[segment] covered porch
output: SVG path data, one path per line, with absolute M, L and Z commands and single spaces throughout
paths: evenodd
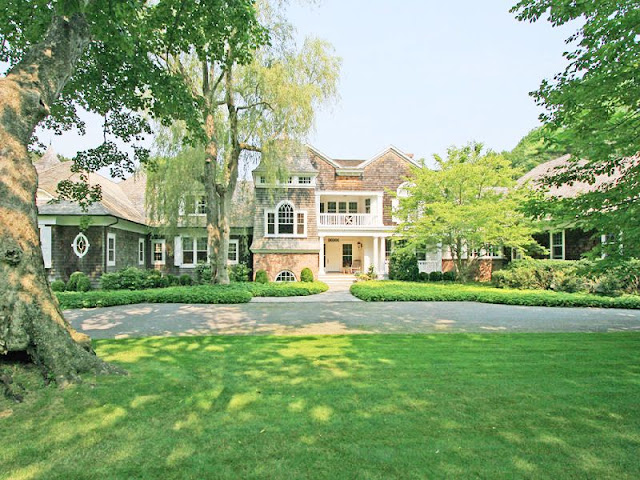
M 388 256 L 390 252 L 390 238 L 384 235 L 368 236 L 332 236 L 320 236 L 319 274 L 332 273 L 352 274 L 359 273 L 366 273 L 372 265 L 378 276 L 386 276 L 388 272 Z

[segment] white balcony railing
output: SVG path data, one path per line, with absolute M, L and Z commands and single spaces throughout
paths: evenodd
M 376 225 L 376 216 L 372 214 L 357 214 L 349 213 L 343 214 L 323 213 L 319 215 L 320 226 L 336 226 L 341 227 L 343 226 L 350 227 L 371 226 Z

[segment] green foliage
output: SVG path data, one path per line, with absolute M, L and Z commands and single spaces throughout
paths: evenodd
M 399 195 L 399 208 L 395 215 L 401 220 L 397 233 L 407 240 L 410 247 L 433 249 L 442 248 L 451 252 L 456 271 L 464 282 L 471 277 L 479 256 L 467 257 L 467 252 L 487 250 L 491 248 L 515 247 L 523 250 L 534 242 L 531 236 L 535 227 L 522 208 L 529 195 L 528 190 L 515 188 L 515 173 L 508 160 L 501 155 L 491 152 L 485 152 L 482 144 L 471 143 L 460 148 L 452 147 L 448 149 L 446 159 L 434 154 L 438 169 L 414 168 L 405 193 Z
M 65 291 L 66 287 L 65 281 L 61 280 L 55 280 L 50 284 L 52 291 L 57 292 Z
M 246 264 L 240 263 L 230 268 L 229 274 L 231 282 L 249 282 L 249 277 L 251 270 Z
M 167 286 L 178 286 L 180 283 L 179 277 L 173 274 L 167 274 L 166 276 Z
M 66 291 L 79 291 L 79 282 L 81 282 L 81 287 L 86 289 L 86 283 L 87 283 L 84 279 L 89 280 L 87 276 L 83 272 L 77 271 L 71 274 L 69 279 L 66 285 Z M 90 281 L 89 284 L 90 286 Z
M 245 288 L 240 286 L 204 285 L 202 286 L 188 286 L 172 287 L 156 289 L 134 290 L 97 291 L 85 292 L 58 292 L 56 294 L 62 309 L 102 307 L 142 303 L 182 303 L 205 304 L 223 304 L 248 303 L 253 295 Z
M 270 282 L 269 281 L 267 273 L 265 270 L 258 270 L 255 275 L 255 282 L 257 283 L 261 283 L 265 284 Z
M 133 267 L 129 267 L 116 272 L 103 274 L 100 279 L 100 285 L 103 290 L 120 290 L 124 289 L 135 290 L 166 287 L 170 285 L 171 281 L 168 277 L 164 277 L 158 270 L 146 270 Z
M 452 282 L 457 280 L 457 275 L 455 271 L 446 271 L 448 272 L 443 272 L 442 279 L 444 281 Z
M 435 271 L 428 273 L 429 281 L 436 282 L 443 281 L 444 277 L 443 272 Z
M 594 184 L 597 179 L 600 186 L 576 197 L 562 199 L 557 206 L 550 202 L 539 203 L 538 215 L 542 218 L 552 215 L 557 222 L 569 222 L 586 231 L 592 230 L 618 238 L 623 237 L 621 249 L 618 241 L 596 248 L 593 253 L 594 260 L 605 253 L 611 264 L 633 257 L 640 258 L 640 171 L 637 160 L 630 159 L 640 151 L 638 132 L 640 128 L 640 89 L 638 85 L 638 59 L 640 55 L 637 26 L 640 22 L 640 5 L 637 0 L 605 0 L 577 2 L 572 0 L 521 0 L 512 9 L 519 20 L 533 22 L 544 18 L 557 28 L 573 24 L 576 30 L 567 40 L 569 47 L 564 55 L 568 62 L 564 71 L 555 75 L 552 80 L 543 80 L 539 90 L 533 94 L 538 104 L 547 109 L 541 118 L 550 129 L 561 130 L 566 140 L 562 144 L 574 160 L 568 169 L 552 174 L 546 183 L 551 186 L 583 182 Z M 608 184 L 602 180 L 613 173 Z
M 184 286 L 188 286 L 193 284 L 193 278 L 188 274 L 183 274 L 179 276 L 180 285 Z
M 389 277 L 391 280 L 412 281 L 417 281 L 419 278 L 419 270 L 416 255 L 408 249 L 397 249 L 392 251 L 389 264 Z
M 373 265 L 370 265 L 366 273 L 358 273 L 357 272 L 356 277 L 358 281 L 368 281 L 377 279 L 378 277 Z
M 587 262 L 569 262 L 557 260 L 544 260 L 524 259 L 513 261 L 503 269 L 492 273 L 492 283 L 499 288 L 534 289 L 565 291 L 572 292 L 588 290 L 585 278 L 585 273 L 588 267 Z
M 90 280 L 87 276 L 83 276 L 83 277 L 78 278 L 76 285 L 76 291 L 81 292 L 87 292 L 92 289 L 91 281 Z
M 532 130 L 524 137 L 520 141 L 510 152 L 504 152 L 503 154 L 510 162 L 518 176 L 529 171 L 538 165 L 548 161 L 562 156 L 567 153 L 566 148 L 559 144 L 562 137 L 560 132 L 554 131 L 549 127 L 539 127 Z
M 203 264 L 198 264 L 195 269 L 195 283 L 200 285 L 207 284 L 212 284 L 212 269 L 210 264 L 205 263 Z
M 313 282 L 314 278 L 312 270 L 309 268 L 305 268 L 301 271 L 300 278 L 301 282 Z
M 532 306 L 617 308 L 640 309 L 640 295 L 624 295 L 615 298 L 583 293 L 573 293 L 557 292 L 546 290 L 527 290 L 499 289 L 491 286 L 448 283 L 420 283 L 385 281 L 357 283 L 351 286 L 351 293 L 356 297 L 366 301 L 471 301 L 487 303 Z
M 303 296 L 312 295 L 324 292 L 328 290 L 328 285 L 322 282 L 315 281 L 309 282 L 288 282 L 248 283 L 247 286 L 253 295 L 257 297 L 276 297 Z

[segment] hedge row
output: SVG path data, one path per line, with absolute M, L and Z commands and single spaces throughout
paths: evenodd
M 276 297 L 299 296 L 304 296 L 316 294 L 324 292 L 328 290 L 328 285 L 322 282 L 316 281 L 312 282 L 292 282 L 250 283 L 246 284 L 253 296 L 260 297 Z
M 266 284 L 242 283 L 227 285 L 211 285 L 171 287 L 166 288 L 135 290 L 119 290 L 79 292 L 55 292 L 62 309 L 102 307 L 143 303 L 180 303 L 203 304 L 233 304 L 249 302 L 253 296 L 270 297 L 304 296 L 325 292 L 329 287 L 323 282 L 293 282 L 291 283 L 270 283 Z
M 227 304 L 246 303 L 251 300 L 252 295 L 245 287 L 236 285 L 226 286 L 207 286 L 173 287 L 155 289 L 135 290 L 121 290 L 78 292 L 55 292 L 62 309 L 81 308 L 102 307 L 143 303 L 182 303 L 205 304 Z
M 590 307 L 640 309 L 640 295 L 625 295 L 618 297 L 609 297 L 580 293 L 567 293 L 544 290 L 524 290 L 500 289 L 489 286 L 484 286 L 457 284 L 439 284 L 387 281 L 359 282 L 351 286 L 351 293 L 358 298 L 367 301 L 473 301 L 486 303 L 533 306 L 568 307 Z

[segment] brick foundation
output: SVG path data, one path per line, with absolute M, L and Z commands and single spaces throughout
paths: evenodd
M 477 262 L 474 274 L 474 281 L 487 282 L 491 281 L 492 273 L 494 271 L 500 270 L 504 264 L 504 260 L 498 260 L 484 259 Z M 454 261 L 449 259 L 442 259 L 442 272 L 454 271 L 455 269 Z
M 255 253 L 253 257 L 253 268 L 254 274 L 259 270 L 265 270 L 270 281 L 274 281 L 278 273 L 284 270 L 289 270 L 293 272 L 299 282 L 301 272 L 303 268 L 309 268 L 313 271 L 314 279 L 318 278 L 319 257 L 318 253 L 268 253 L 270 254 Z

